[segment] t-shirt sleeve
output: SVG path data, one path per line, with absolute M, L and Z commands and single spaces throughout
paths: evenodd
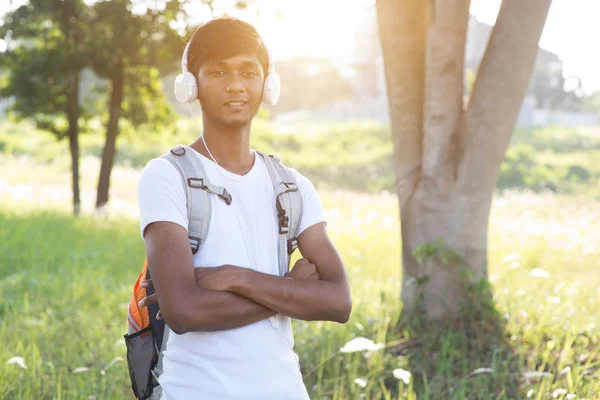
M 298 236 L 306 229 L 318 223 L 325 222 L 326 224 L 326 218 L 324 210 L 314 185 L 305 177 L 294 169 L 291 169 L 292 173 L 294 176 L 303 200 L 303 211 L 299 229 Z
M 185 228 L 187 232 L 188 225 L 186 197 L 180 174 L 168 160 L 162 159 L 153 159 L 146 165 L 141 174 L 138 186 L 138 200 L 140 215 L 140 229 L 142 237 L 147 226 L 154 222 L 164 221 L 175 223 Z

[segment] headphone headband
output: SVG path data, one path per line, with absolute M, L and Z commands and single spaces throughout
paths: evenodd
M 190 44 L 192 40 L 193 36 L 192 37 L 187 43 L 184 50 L 181 63 L 183 72 L 189 72 L 187 67 L 188 63 L 188 55 Z

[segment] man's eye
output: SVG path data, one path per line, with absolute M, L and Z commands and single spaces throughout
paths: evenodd
M 215 71 L 211 71 L 209 74 L 212 76 L 221 76 L 226 72 L 219 70 Z
M 258 74 L 254 71 L 246 71 L 245 73 L 244 71 L 244 76 L 250 78 L 252 78 L 258 76 Z

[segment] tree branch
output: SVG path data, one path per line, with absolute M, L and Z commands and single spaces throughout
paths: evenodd
M 460 179 L 464 189 L 472 192 L 491 191 L 495 185 L 499 168 L 510 140 L 531 75 L 538 50 L 538 44 L 552 0 L 503 0 L 495 26 L 493 30 L 475 82 L 466 118 L 466 154 L 460 169 Z
M 455 179 L 454 175 L 458 162 L 453 139 L 458 133 L 463 107 L 464 68 L 465 46 L 469 16 L 470 0 L 437 0 L 434 5 L 432 22 L 430 23 L 427 45 L 425 89 L 424 118 L 423 157 L 422 174 L 437 185 L 453 183 Z
M 378 25 L 383 54 L 393 141 L 397 192 L 401 209 L 405 206 L 413 192 L 419 177 L 422 152 L 422 140 L 426 37 L 429 17 L 429 2 L 421 0 L 377 0 Z

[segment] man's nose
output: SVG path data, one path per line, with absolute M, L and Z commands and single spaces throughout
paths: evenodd
M 236 76 L 229 83 L 226 90 L 231 93 L 242 93 L 246 91 L 245 87 L 242 83 L 240 78 Z

